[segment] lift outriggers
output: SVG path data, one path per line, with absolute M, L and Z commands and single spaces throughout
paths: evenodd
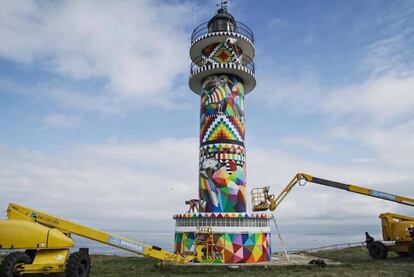
M 81 249 L 77 252 L 70 254 L 70 248 L 74 247 L 74 242 L 71 236 L 73 234 L 130 252 L 154 258 L 164 262 L 184 264 L 190 262 L 202 262 L 204 258 L 202 244 L 200 244 L 197 256 L 188 255 L 184 256 L 171 253 L 156 246 L 152 246 L 111 234 L 78 224 L 35 210 L 15 204 L 9 204 L 7 211 L 7 220 L 0 221 L 0 249 L 22 249 L 26 252 L 12 252 L 5 258 L 0 266 L 0 277 L 11 277 L 35 273 L 60 273 L 65 272 L 67 277 L 88 277 L 91 267 L 88 249 Z
M 308 182 L 321 185 L 343 190 L 363 195 L 377 198 L 398 203 L 414 207 L 414 199 L 402 196 L 387 193 L 371 189 L 350 184 L 346 184 L 316 177 L 302 173 L 298 173 L 293 178 L 277 197 L 269 193 L 269 187 L 257 188 L 253 189 L 251 193 L 252 201 L 253 211 L 264 211 L 269 210 L 274 211 L 280 204 L 291 190 L 298 184 L 302 186 Z M 383 239 L 385 243 L 376 240 L 366 232 L 366 245 L 369 251 L 370 256 L 375 259 L 386 259 L 389 251 L 394 251 L 400 256 L 411 256 L 414 260 L 414 217 L 407 216 L 391 213 L 382 213 L 380 216 L 382 227 Z

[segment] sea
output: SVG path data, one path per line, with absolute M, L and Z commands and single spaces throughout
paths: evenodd
M 339 244 L 356 243 L 365 241 L 365 232 L 368 232 L 377 239 L 382 239 L 381 228 L 380 222 L 376 223 L 371 223 L 359 222 L 344 224 L 320 223 L 288 224 L 278 223 L 279 231 L 272 226 L 272 252 L 295 251 L 321 247 Z M 156 222 L 147 222 L 143 225 L 139 224 L 132 228 L 124 228 L 120 229 L 114 228 L 103 230 L 112 234 L 144 243 L 150 245 L 154 245 L 169 251 L 173 251 L 174 245 L 174 227 L 171 223 L 163 224 L 163 220 Z M 134 254 L 118 249 L 77 236 L 73 236 L 77 247 L 85 247 L 89 248 L 92 254 L 114 255 L 122 255 L 129 256 Z

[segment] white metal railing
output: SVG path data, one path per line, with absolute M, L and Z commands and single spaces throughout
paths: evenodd
M 248 218 L 180 218 L 176 220 L 176 226 L 179 227 L 203 226 L 229 227 L 270 227 L 270 219 Z

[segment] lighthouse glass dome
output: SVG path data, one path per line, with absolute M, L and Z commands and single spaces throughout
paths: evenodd
M 224 31 L 233 32 L 235 29 L 236 23 L 234 17 L 224 8 L 220 8 L 217 13 L 213 18 L 209 20 L 207 25 L 209 33 Z
M 196 27 L 192 33 L 190 55 L 192 62 L 190 69 L 189 88 L 200 97 L 200 138 L 199 167 L 199 201 L 198 212 L 174 215 L 176 220 L 175 239 L 175 252 L 179 254 L 196 254 L 197 246 L 200 242 L 199 232 L 208 230 L 209 246 L 206 251 L 214 254 L 209 262 L 234 263 L 253 263 L 269 261 L 271 256 L 270 214 L 249 214 L 246 210 L 246 151 L 244 143 L 245 137 L 245 111 L 244 107 L 245 95 L 253 90 L 256 84 L 254 64 L 253 60 L 255 52 L 253 32 L 245 24 L 236 21 L 223 5 L 212 18 Z

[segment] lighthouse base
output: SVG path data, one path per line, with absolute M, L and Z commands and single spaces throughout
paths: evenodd
M 174 250 L 176 254 L 187 255 L 197 255 L 197 247 L 204 238 L 205 251 L 209 257 L 202 262 L 209 263 L 226 263 L 230 264 L 239 263 L 257 263 L 271 261 L 271 238 L 270 225 L 271 215 L 265 214 L 225 213 L 187 213 L 173 216 L 176 221 Z

